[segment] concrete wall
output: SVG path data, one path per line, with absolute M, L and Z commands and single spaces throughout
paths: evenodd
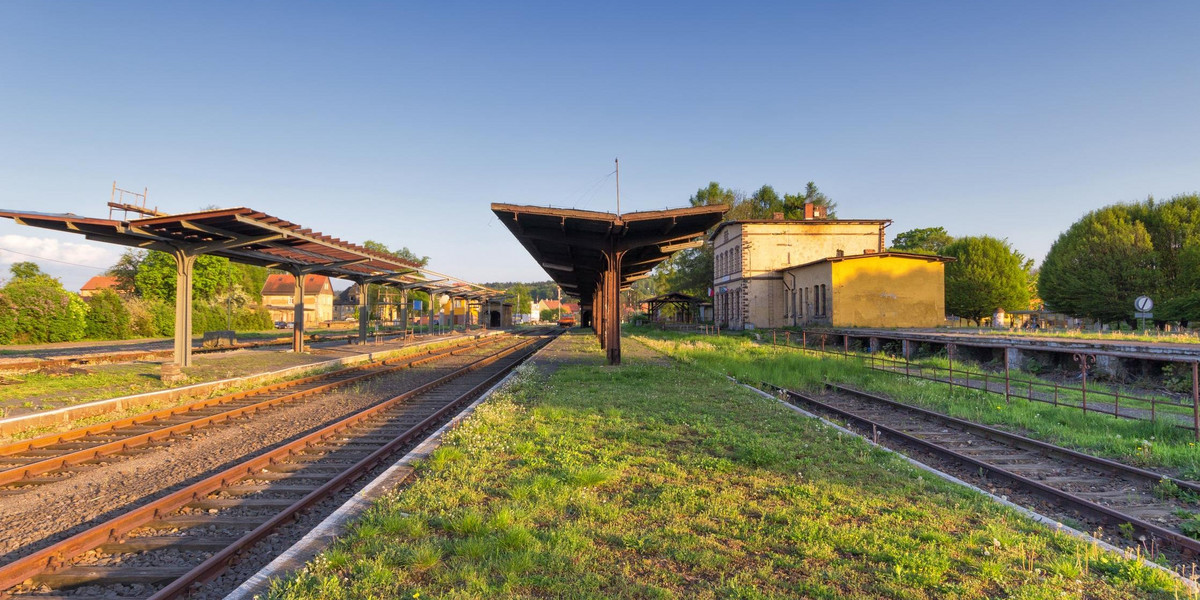
M 944 292 L 944 266 L 943 262 L 901 257 L 872 257 L 829 263 L 832 269 L 830 306 L 832 325 L 860 327 L 935 327 L 945 322 Z

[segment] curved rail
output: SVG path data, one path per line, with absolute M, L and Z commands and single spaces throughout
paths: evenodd
M 213 554 L 154 594 L 153 598 L 173 598 L 186 593 L 195 585 L 211 580 L 225 570 L 234 558 L 282 524 L 290 521 L 296 514 L 344 487 L 436 423 L 457 407 L 492 385 L 539 347 L 548 342 L 549 338 L 534 338 L 521 341 L 490 356 L 475 361 L 449 374 L 382 402 L 287 444 L 255 457 L 50 546 L 0 567 L 0 590 L 5 590 L 44 573 L 65 570 L 73 559 L 90 550 L 139 538 L 127 538 L 128 534 L 141 527 L 151 526 L 188 505 L 203 502 L 211 494 L 230 488 L 245 480 L 260 477 L 265 470 L 282 466 L 290 460 L 299 460 L 307 451 L 320 450 L 351 436 L 355 427 L 366 430 L 358 436 L 365 439 L 383 423 L 398 421 L 397 414 L 413 418 L 411 414 L 393 412 L 405 404 L 467 375 L 510 357 L 516 358 L 501 365 L 480 382 L 468 382 L 469 389 L 455 394 L 448 402 L 437 401 L 431 412 L 386 441 L 352 465 L 328 477 L 326 481 L 298 500 L 287 504 L 246 533 Z M 88 585 L 104 584 L 100 581 L 88 581 Z M 313 479 L 313 475 L 302 475 L 303 479 Z
M 17 464 L 12 467 L 0 469 L 0 485 L 44 483 L 33 478 L 37 476 L 114 455 L 180 434 L 189 432 L 374 377 L 427 363 L 499 342 L 504 337 L 496 336 L 453 346 L 365 364 L 243 391 L 138 415 L 119 420 L 0 446 L 0 463 Z M 232 408 L 212 414 L 205 414 L 209 409 L 226 404 L 237 404 Z M 61 451 L 47 455 L 55 446 L 64 446 Z M 282 395 L 275 395 L 277 391 L 300 388 Z
M 967 464 L 983 473 L 1003 479 L 1049 500 L 1069 507 L 1100 521 L 1131 525 L 1136 531 L 1153 539 L 1163 540 L 1185 553 L 1200 555 L 1200 541 L 1177 532 L 1024 476 L 996 464 L 953 450 L 945 445 L 910 434 L 872 418 L 843 409 L 805 394 L 770 384 L 761 384 L 784 395 L 789 403 L 812 407 L 874 432 L 880 432 L 939 456 Z M 1048 454 L 1061 459 L 1152 483 L 1168 480 L 1187 490 L 1200 490 L 1196 484 L 1102 458 L 1092 456 L 1001 430 L 900 403 L 851 388 L 829 384 L 828 388 L 895 409 L 913 413 L 924 419 L 934 420 L 973 432 L 990 440 L 1022 449 Z

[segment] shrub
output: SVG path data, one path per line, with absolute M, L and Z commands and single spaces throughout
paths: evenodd
M 85 330 L 85 336 L 92 339 L 125 339 L 131 336 L 132 330 L 130 313 L 119 295 L 108 289 L 104 289 L 97 292 L 86 300 L 89 308 Z
M 77 295 L 66 291 L 58 280 L 44 275 L 12 279 L 2 290 L 10 317 L 0 318 L 0 326 L 7 326 L 7 331 L 0 333 L 0 337 L 14 342 L 36 343 L 70 341 L 79 339 L 84 335 L 88 305 Z

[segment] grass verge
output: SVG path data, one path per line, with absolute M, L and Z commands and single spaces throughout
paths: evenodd
M 1191 432 L 1162 421 L 1134 421 L 1096 414 L 1087 414 L 1075 409 L 1016 399 L 1008 403 L 994 394 L 918 379 L 907 379 L 900 375 L 872 370 L 855 361 L 814 357 L 795 350 L 759 345 L 742 336 L 706 336 L 646 330 L 638 332 L 640 339 L 662 351 L 706 369 L 733 376 L 747 382 L 763 381 L 800 390 L 820 391 L 825 381 L 847 384 L 901 401 L 977 422 L 1008 427 L 1042 440 L 1147 467 L 1175 469 L 1183 478 L 1200 479 L 1200 453 Z
M 1162 573 L 1041 527 L 977 494 L 926 476 L 891 454 L 834 431 L 734 385 L 716 373 L 685 364 L 654 366 L 628 358 L 624 367 L 562 366 L 547 377 L 530 372 L 485 404 L 422 465 L 415 484 L 380 501 L 340 541 L 292 577 L 274 582 L 266 597 L 278 599 L 551 597 L 558 598 L 989 598 L 1169 598 L 1187 595 L 1181 586 Z M 571 335 L 555 341 L 596 352 L 592 337 Z

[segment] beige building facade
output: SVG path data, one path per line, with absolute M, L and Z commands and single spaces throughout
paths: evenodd
M 791 325 L 792 320 L 787 292 L 793 286 L 784 284 L 784 272 L 787 268 L 831 257 L 839 257 L 883 252 L 885 248 L 885 230 L 891 220 L 834 220 L 828 219 L 794 220 L 777 219 L 732 221 L 720 224 L 710 238 L 714 252 L 714 278 L 713 287 L 714 317 L 717 324 L 732 329 L 781 327 Z

